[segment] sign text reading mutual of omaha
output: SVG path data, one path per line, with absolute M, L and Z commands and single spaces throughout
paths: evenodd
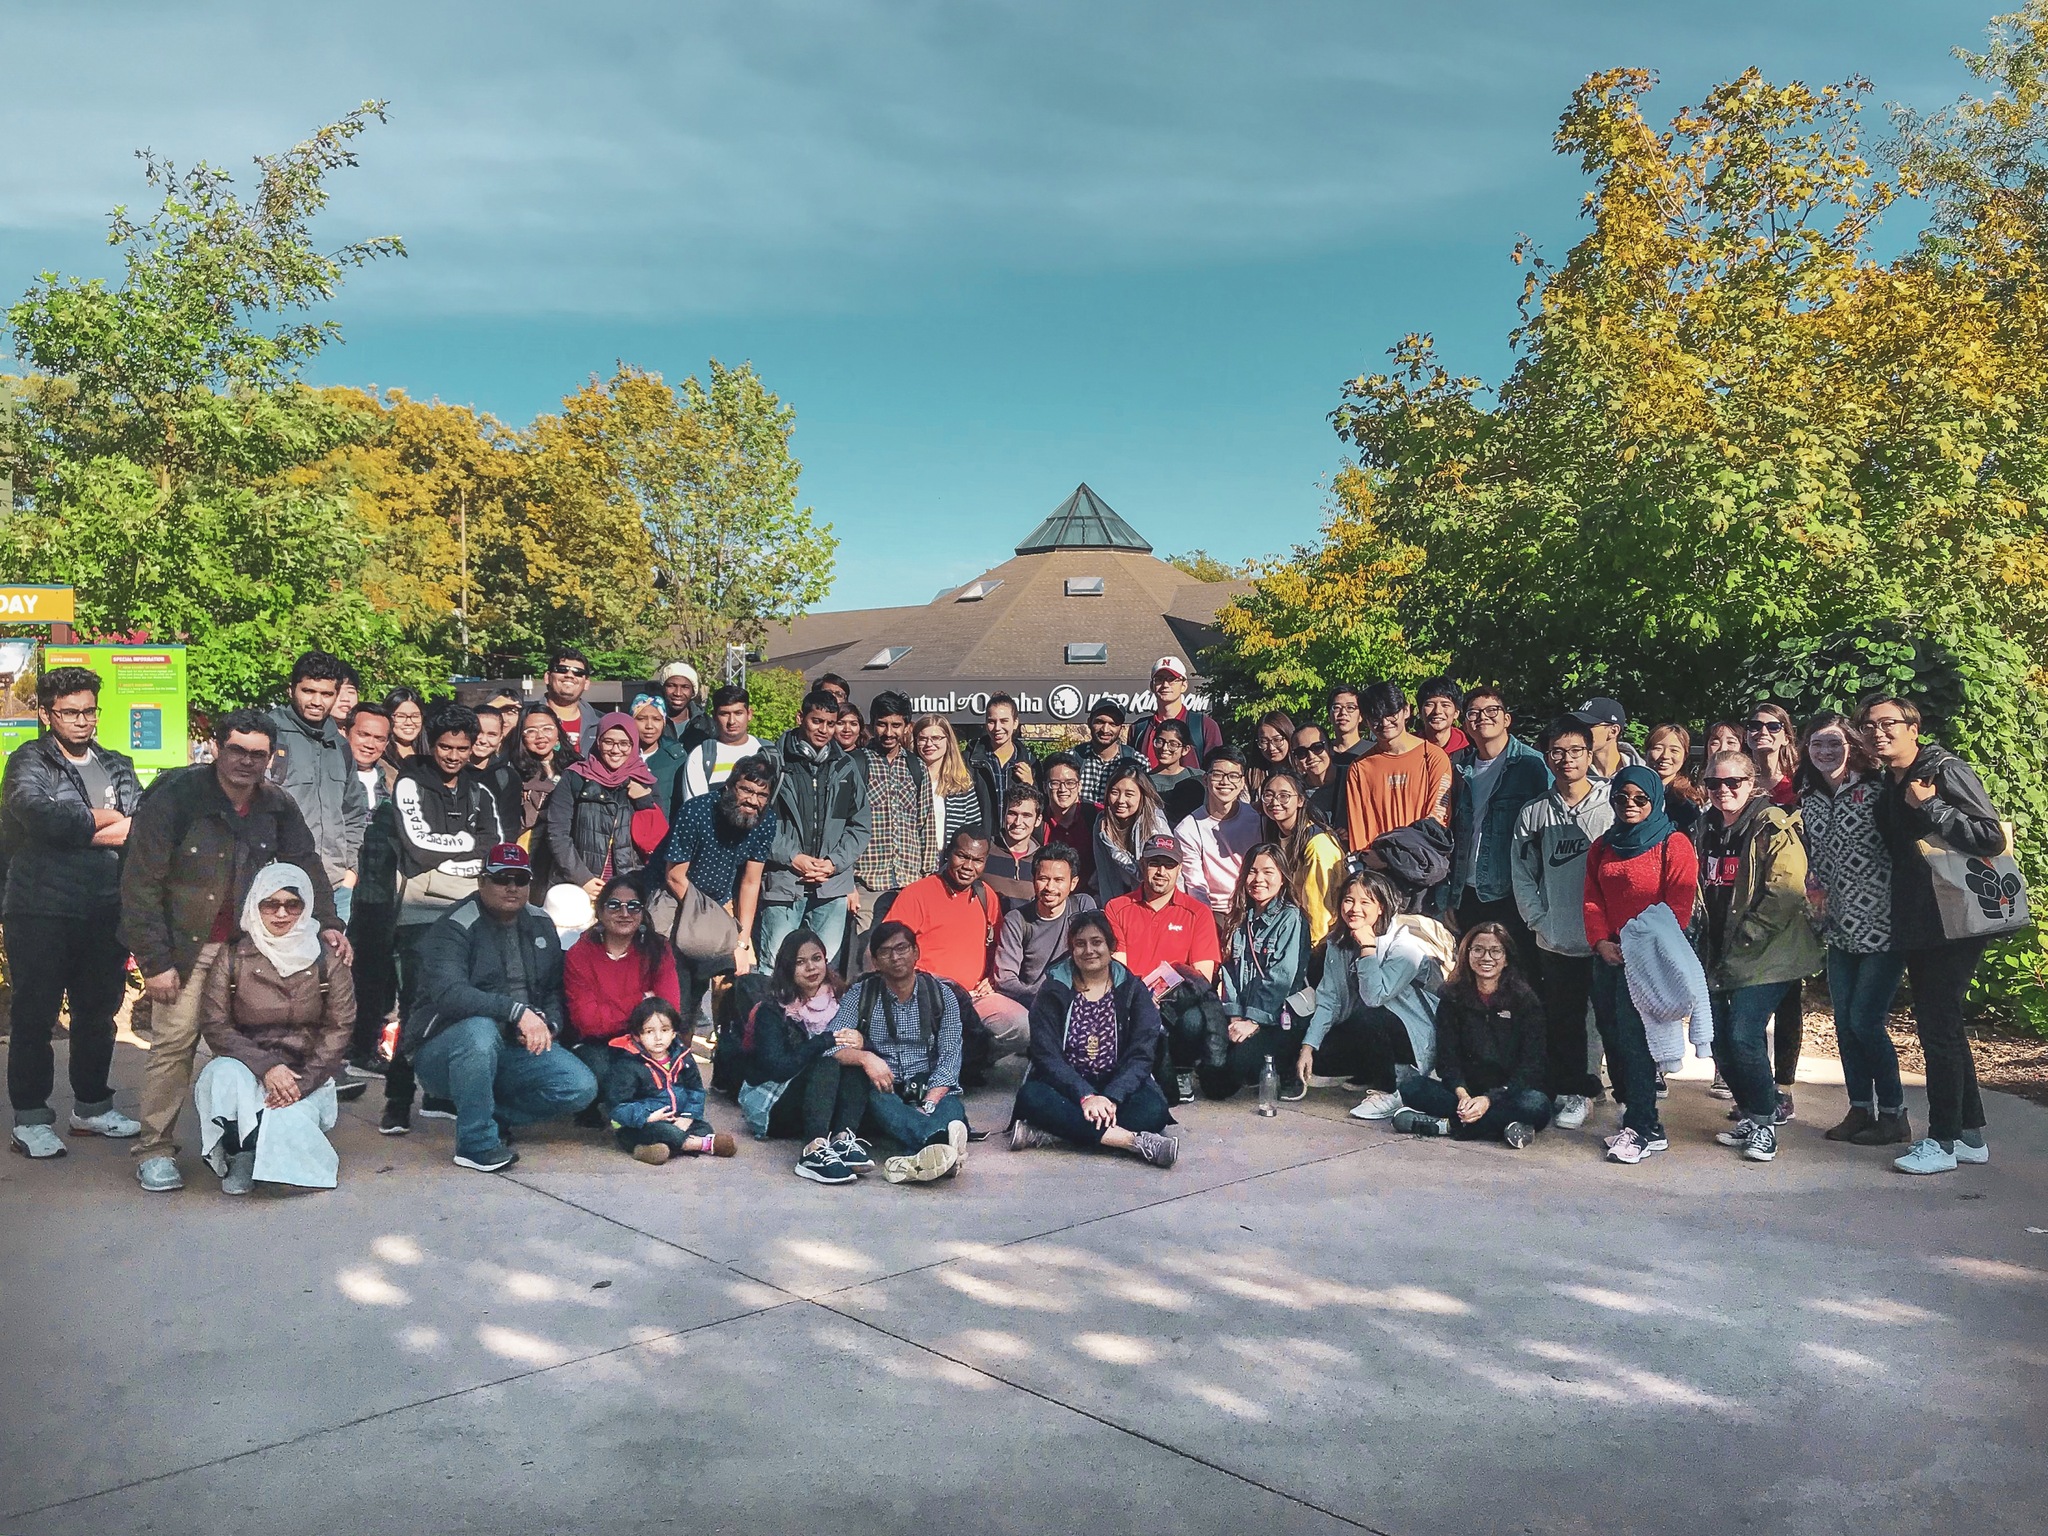
M 72 588 L 59 586 L 0 585 L 0 620 L 41 623 L 72 623 L 75 619 L 75 596 Z

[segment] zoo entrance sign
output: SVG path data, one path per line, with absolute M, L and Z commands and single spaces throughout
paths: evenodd
M 1149 687 L 1084 687 L 1068 682 L 997 683 L 985 688 L 953 689 L 943 692 L 906 691 L 914 714 L 982 716 L 991 697 L 1005 692 L 1016 700 L 1021 721 L 1041 721 L 1076 722 L 1084 720 L 1089 707 L 1099 699 L 1112 699 L 1134 717 L 1152 712 L 1158 700 Z M 1205 712 L 1209 705 L 1208 696 L 1191 691 L 1184 702 L 1188 708 Z

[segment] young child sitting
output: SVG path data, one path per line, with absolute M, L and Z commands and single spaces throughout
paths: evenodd
M 715 1133 L 701 1115 L 707 1094 L 683 1034 L 678 1010 L 664 998 L 645 998 L 627 1019 L 625 1033 L 612 1042 L 613 1053 L 604 1093 L 619 1146 L 642 1162 L 659 1166 L 675 1154 L 734 1156 L 737 1142 L 729 1133 Z

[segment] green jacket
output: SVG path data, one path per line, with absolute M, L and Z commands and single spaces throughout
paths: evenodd
M 1824 950 L 1810 920 L 1805 889 L 1808 864 L 1798 813 L 1767 804 L 1754 819 L 1747 844 L 1740 850 L 1738 870 L 1719 952 L 1710 953 L 1709 927 L 1701 925 L 1700 944 L 1710 990 L 1721 994 L 1750 986 L 1787 982 L 1816 974 L 1825 962 Z M 1693 832 L 1697 847 L 1707 820 L 1704 816 Z

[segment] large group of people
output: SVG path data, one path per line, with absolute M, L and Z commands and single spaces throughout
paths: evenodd
M 1252 1092 L 1262 1104 L 1348 1087 L 1355 1117 L 1404 1133 L 1527 1147 L 1545 1128 L 1579 1129 L 1609 1092 L 1620 1111 L 1603 1156 L 1629 1166 L 1670 1148 L 1660 1108 L 1688 1042 L 1715 1065 L 1710 1094 L 1729 1103 L 1721 1144 L 1767 1164 L 1791 1118 L 1806 983 L 1825 974 L 1850 1104 L 1829 1140 L 1894 1149 L 1901 1172 L 1939 1174 L 1989 1157 L 1963 1002 L 1994 922 L 1958 919 L 1947 860 L 1996 861 L 2009 836 L 1975 772 L 1928 738 L 1912 702 L 1889 696 L 1799 722 L 1767 703 L 1704 731 L 1660 721 L 1633 746 L 1623 704 L 1600 697 L 1524 736 L 1499 689 L 1381 683 L 1332 690 L 1323 722 L 1262 714 L 1242 749 L 1187 702 L 1186 664 L 1161 657 L 1148 715 L 1099 699 L 1077 745 L 1034 757 L 1011 698 L 992 697 L 975 740 L 889 691 L 856 709 L 841 678 L 815 679 L 791 730 L 762 742 L 743 685 L 701 694 L 695 669 L 675 661 L 622 711 L 589 704 L 590 661 L 570 648 L 550 656 L 539 701 L 503 692 L 473 707 L 397 688 L 375 701 L 334 655 L 301 656 L 279 707 L 219 715 L 204 760 L 141 785 L 129 759 L 97 741 L 99 677 L 63 666 L 37 680 L 43 736 L 13 753 L 4 776 L 5 950 L 15 994 L 8 1078 L 16 1153 L 57 1158 L 52 1033 L 69 1007 L 70 1134 L 133 1140 L 144 1190 L 182 1187 L 180 1124 L 190 1103 L 202 1156 L 231 1196 L 264 1184 L 333 1186 L 336 1104 L 380 1087 L 384 1134 L 411 1133 L 415 1116 L 453 1121 L 455 1163 L 485 1173 L 512 1167 L 519 1127 L 570 1116 L 645 1164 L 735 1153 L 713 1096 L 756 1138 L 792 1141 L 796 1175 L 820 1184 L 951 1180 L 994 1126 L 973 1127 L 966 1098 L 1004 1057 L 1022 1058 L 1007 1143 L 1105 1148 L 1165 1169 L 1181 1155 L 1175 1107 Z M 108 1073 L 130 966 L 140 979 L 135 1028 L 149 1041 L 137 1118 L 116 1110 Z M 1904 981 L 1926 1061 L 1928 1125 L 1914 1136 L 1888 1021 Z

